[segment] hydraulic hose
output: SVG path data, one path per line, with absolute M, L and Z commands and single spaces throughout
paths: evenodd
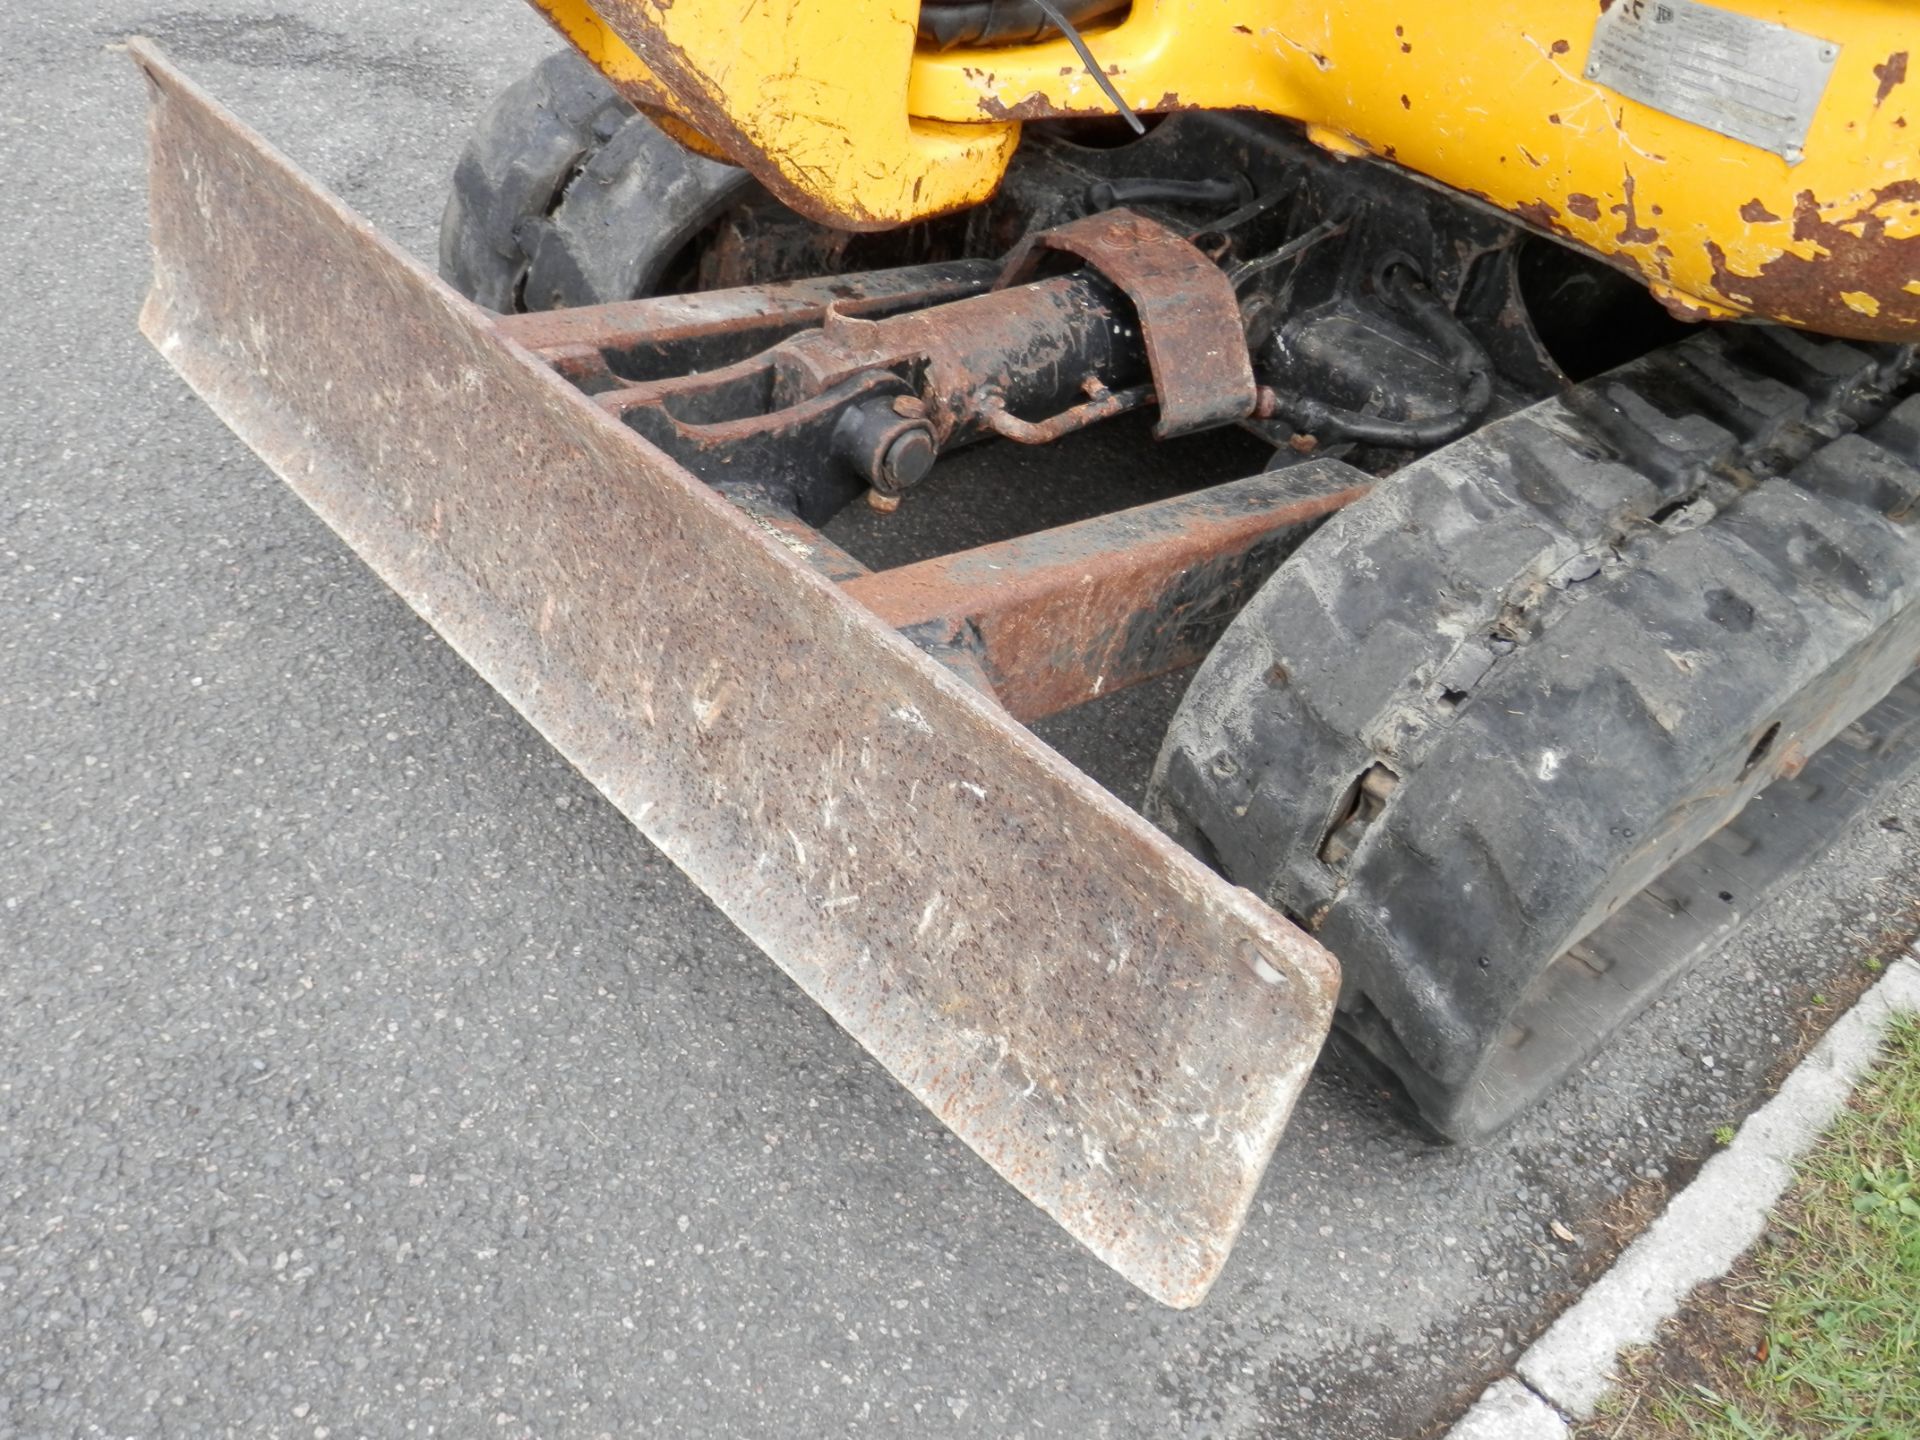
M 1380 277 L 1381 294 L 1396 308 L 1406 313 L 1437 346 L 1462 383 L 1459 403 L 1451 410 L 1435 416 L 1398 420 L 1341 409 L 1287 390 L 1263 387 L 1261 412 L 1287 418 L 1299 431 L 1325 442 L 1350 441 L 1398 448 L 1425 449 L 1451 442 L 1476 427 L 1492 403 L 1492 364 L 1485 350 L 1445 304 L 1432 293 L 1410 264 L 1391 264 Z
M 922 0 L 918 26 L 919 38 L 937 48 L 1021 43 L 1038 39 L 1057 29 L 1046 8 L 1032 0 Z M 1126 9 L 1130 0 L 1052 0 L 1052 7 L 1074 26 L 1089 23 Z

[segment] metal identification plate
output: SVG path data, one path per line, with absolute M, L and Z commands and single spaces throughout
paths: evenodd
M 1810 126 L 1828 84 L 1840 47 L 1819 37 L 1692 0 L 1612 0 L 1599 17 L 1585 71 L 1586 77 L 1648 106 L 1798 162 Z

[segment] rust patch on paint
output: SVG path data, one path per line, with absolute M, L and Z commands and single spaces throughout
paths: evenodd
M 983 96 L 978 103 L 982 115 L 997 121 L 1026 121 L 1058 117 L 1060 112 L 1044 94 L 1037 91 L 1011 105 L 993 95 Z
M 1742 220 L 1751 223 L 1777 223 L 1781 217 L 1771 212 L 1758 197 L 1743 203 L 1738 212 Z
M 1889 55 L 1886 61 L 1872 67 L 1878 83 L 1875 99 L 1876 109 L 1885 102 L 1893 90 L 1907 79 L 1908 71 L 1909 51 L 1899 51 Z
M 1884 341 L 1910 341 L 1920 334 L 1920 295 L 1906 287 L 1920 271 L 1920 236 L 1889 237 L 1886 218 L 1878 211 L 1892 204 L 1920 204 L 1920 181 L 1904 180 L 1880 189 L 1853 215 L 1838 220 L 1826 219 L 1812 190 L 1803 190 L 1796 198 L 1792 232 L 1797 241 L 1819 247 L 1816 255 L 1781 254 L 1760 267 L 1755 275 L 1734 272 L 1723 249 L 1712 241 L 1707 245 L 1716 291 L 1759 314 L 1845 338 Z M 1860 296 L 1874 301 L 1875 313 L 1865 313 Z
M 1564 39 L 1556 39 L 1550 47 L 1550 53 L 1557 56 L 1567 53 L 1570 49 L 1570 43 Z
M 1611 211 L 1622 218 L 1622 228 L 1615 238 L 1619 243 L 1631 245 L 1649 245 L 1661 238 L 1658 229 L 1643 225 L 1638 220 L 1635 201 L 1636 181 L 1630 170 L 1623 175 L 1623 202 L 1610 207 Z
M 1573 235 L 1562 221 L 1559 211 L 1549 202 L 1543 199 L 1524 203 L 1513 207 L 1516 213 L 1533 226 L 1548 233 L 1571 239 Z
M 1602 213 L 1600 205 L 1594 197 L 1583 193 L 1574 193 L 1567 196 L 1566 207 L 1568 212 L 1582 219 L 1592 222 L 1598 222 Z
M 1694 301 L 1685 295 L 1668 287 L 1654 287 L 1651 292 L 1656 300 L 1668 314 L 1677 320 L 1691 324 L 1705 323 L 1721 319 L 1722 315 L 1709 308 Z
M 991 119 L 1006 122 L 1020 122 L 1051 119 L 1082 117 L 1113 113 L 1105 107 L 1104 99 L 1097 105 L 1087 107 L 1059 105 L 1042 93 L 1037 91 L 1010 105 L 993 95 L 984 96 L 977 104 L 981 113 Z M 1177 93 L 1168 91 L 1156 102 L 1134 107 L 1141 114 L 1159 114 L 1186 108 Z

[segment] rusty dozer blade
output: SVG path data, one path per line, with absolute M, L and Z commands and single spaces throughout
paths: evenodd
M 224 421 L 808 994 L 985 1160 L 1110 1266 L 1168 1305 L 1197 1303 L 1219 1272 L 1330 1021 L 1337 971 L 1323 949 L 1248 894 L 1226 884 L 793 555 L 769 534 L 502 335 L 492 319 L 391 245 L 175 70 L 149 43 L 131 50 L 151 86 L 151 216 L 156 278 L 141 319 L 145 334 Z

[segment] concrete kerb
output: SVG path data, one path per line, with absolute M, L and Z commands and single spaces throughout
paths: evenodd
M 1835 1118 L 1874 1059 L 1893 1014 L 1920 1010 L 1920 962 L 1904 956 L 1836 1023 L 1791 1073 L 1777 1094 L 1745 1121 L 1731 1145 L 1708 1161 L 1661 1215 L 1516 1363 L 1517 1376 L 1496 1381 L 1449 1433 L 1449 1440 L 1562 1440 L 1573 1423 L 1590 1417 L 1612 1385 L 1616 1357 L 1627 1347 L 1648 1343 L 1698 1284 L 1721 1276 L 1760 1237 L 1769 1213 L 1791 1181 L 1793 1165 Z

